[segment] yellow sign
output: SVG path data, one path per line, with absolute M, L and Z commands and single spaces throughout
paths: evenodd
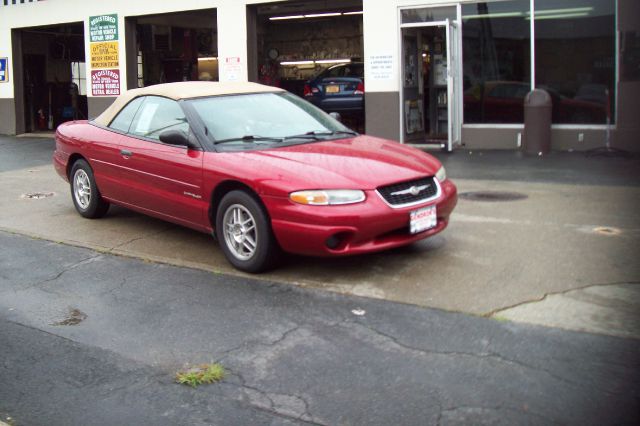
M 119 42 L 101 42 L 99 43 L 91 43 L 90 50 L 91 68 L 94 69 L 115 68 L 119 67 Z

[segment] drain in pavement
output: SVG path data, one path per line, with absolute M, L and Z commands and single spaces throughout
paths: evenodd
M 55 195 L 55 193 L 53 192 L 33 192 L 29 193 L 21 194 L 21 198 L 26 199 L 41 199 L 51 197 Z
M 68 313 L 64 319 L 60 321 L 50 324 L 56 326 L 72 326 L 78 324 L 87 318 L 88 315 L 76 308 L 70 308 Z
M 471 192 L 464 192 L 459 194 L 459 198 L 472 201 L 484 201 L 495 202 L 523 200 L 529 197 L 525 194 L 516 192 L 500 191 L 473 191 Z

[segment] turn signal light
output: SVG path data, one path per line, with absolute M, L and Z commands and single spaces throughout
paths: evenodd
M 317 205 L 327 205 L 329 200 L 327 194 L 323 191 L 304 191 L 302 192 L 293 193 L 290 195 L 290 199 L 295 202 L 300 204 Z

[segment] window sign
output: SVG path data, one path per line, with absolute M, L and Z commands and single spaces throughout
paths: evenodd
M 369 68 L 367 77 L 373 80 L 390 80 L 394 78 L 395 58 L 392 54 L 381 54 L 377 55 L 370 55 L 367 63 Z
M 118 40 L 118 31 L 117 14 L 112 14 L 110 15 L 90 16 L 90 42 L 97 42 L 114 41 Z
M 3 57 L 5 58 L 0 58 L 0 83 L 8 82 L 9 80 L 8 59 L 9 58 Z
M 224 63 L 224 74 L 227 81 L 237 81 L 240 79 L 241 71 L 241 61 L 240 57 L 226 57 Z

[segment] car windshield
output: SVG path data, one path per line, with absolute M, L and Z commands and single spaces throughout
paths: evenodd
M 243 94 L 193 99 L 188 101 L 201 119 L 213 143 L 225 149 L 250 149 L 281 144 L 287 145 L 346 137 L 355 133 L 321 110 L 296 96 L 286 92 Z

